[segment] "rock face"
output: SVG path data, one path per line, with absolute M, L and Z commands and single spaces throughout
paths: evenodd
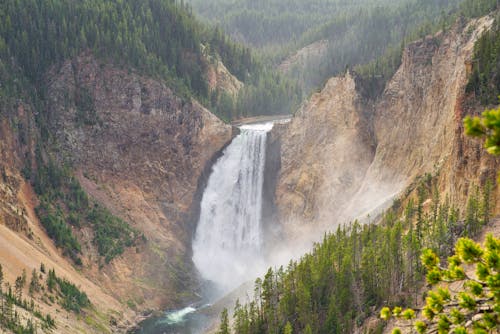
M 231 96 L 235 97 L 243 86 L 244 84 L 235 77 L 230 72 L 226 67 L 223 62 L 213 57 L 207 57 L 209 60 L 208 73 L 207 71 L 208 84 L 211 91 L 218 90 L 225 92 Z
M 321 93 L 313 95 L 309 102 L 302 108 L 286 128 L 278 129 L 282 137 L 282 166 L 276 196 L 281 222 L 286 226 L 313 221 L 331 228 L 337 224 L 358 217 L 363 218 L 391 204 L 393 198 L 408 186 L 418 176 L 427 173 L 439 174 L 443 192 L 464 203 L 470 184 L 483 184 L 487 178 L 494 179 L 495 170 L 498 165 L 493 158 L 480 151 L 480 141 L 463 138 L 462 119 L 465 113 L 462 109 L 467 79 L 465 62 L 471 57 L 474 43 L 482 32 L 491 26 L 493 19 L 486 17 L 467 24 L 457 23 L 453 29 L 445 34 L 441 33 L 414 43 L 405 48 L 401 66 L 376 101 L 369 101 L 360 97 L 355 80 L 349 73 L 342 77 L 331 79 Z
M 320 62 L 326 56 L 328 48 L 328 40 L 320 40 L 309 45 L 299 50 L 295 53 L 284 60 L 278 67 L 279 71 L 285 74 L 289 74 L 289 72 L 295 69 L 303 69 L 312 64 Z
M 277 127 L 278 131 L 282 131 L 282 148 L 281 173 L 277 191 L 277 202 L 282 217 L 291 223 L 297 223 L 327 220 L 329 216 L 338 214 L 340 209 L 355 193 L 373 159 L 374 151 L 369 120 L 371 111 L 363 109 L 362 100 L 356 91 L 354 78 L 349 73 L 346 76 L 329 80 L 322 92 L 312 96 L 310 100 L 295 116 L 289 125 Z
M 232 137 L 232 128 L 221 121 L 195 101 L 186 102 L 175 96 L 171 90 L 158 81 L 99 62 L 88 53 L 68 62 L 47 75 L 47 92 L 50 116 L 49 126 L 55 138 L 57 150 L 56 155 L 61 162 L 68 163 L 74 168 L 84 189 L 95 199 L 143 233 L 148 241 L 138 249 L 130 249 L 99 271 L 94 264 L 96 259 L 90 257 L 86 263 L 88 274 L 111 291 L 122 301 L 130 301 L 140 309 L 170 306 L 181 301 L 180 293 L 192 287 L 194 280 L 186 274 L 195 272 L 189 268 L 189 247 L 193 228 L 189 222 L 199 178 L 209 161 Z M 91 243 L 86 242 L 84 254 L 96 254 Z
M 0 109 L 0 262 L 4 276 L 4 282 L 13 285 L 24 269 L 28 274 L 35 270 L 42 276 L 42 281 L 46 281 L 46 276 L 41 274 L 39 269 L 42 262 L 47 269 L 54 269 L 58 277 L 63 277 L 76 285 L 87 294 L 96 310 L 86 315 L 87 321 L 82 321 L 81 316 L 65 310 L 57 303 L 48 302 L 41 294 L 35 293 L 32 297 L 38 310 L 44 315 L 49 313 L 57 324 L 56 333 L 71 333 L 80 332 L 91 333 L 107 331 L 112 332 L 123 332 L 134 322 L 134 313 L 107 291 L 87 278 L 74 268 L 68 259 L 62 256 L 61 252 L 47 236 L 44 229 L 38 220 L 34 209 L 37 205 L 37 198 L 31 186 L 23 177 L 29 174 L 28 170 L 35 167 L 35 146 L 39 135 L 35 122 L 35 117 L 28 98 L 19 98 L 11 110 Z M 23 322 L 33 317 L 20 308 L 15 308 Z M 23 296 L 28 296 L 28 283 L 23 290 Z

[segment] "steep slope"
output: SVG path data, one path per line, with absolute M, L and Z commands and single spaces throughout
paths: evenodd
M 483 184 L 489 178 L 494 178 L 496 163 L 495 159 L 481 152 L 479 143 L 463 138 L 461 121 L 464 114 L 462 107 L 467 79 L 466 60 L 470 59 L 474 43 L 482 32 L 491 26 L 493 19 L 487 17 L 467 23 L 458 22 L 450 31 L 427 37 L 410 45 L 405 49 L 401 66 L 392 79 L 388 82 L 382 95 L 375 101 L 360 98 L 359 85 L 349 72 L 343 77 L 331 79 L 322 92 L 315 95 L 286 128 L 278 130 L 282 133 L 282 167 L 276 194 L 281 222 L 285 225 L 295 222 L 312 221 L 331 227 L 338 223 L 358 217 L 363 218 L 391 204 L 393 198 L 411 184 L 417 176 L 427 173 L 439 174 L 442 181 L 441 191 L 457 199 L 463 206 L 471 184 Z M 359 106 L 353 107 L 357 99 Z
M 11 109 L 1 109 L 0 130 L 0 195 L 0 263 L 4 268 L 5 281 L 12 284 L 24 268 L 29 273 L 44 263 L 48 269 L 54 268 L 58 276 L 68 279 L 87 293 L 96 310 L 85 321 L 69 311 L 56 312 L 57 305 L 35 296 L 41 310 L 54 315 L 58 333 L 122 331 L 133 324 L 138 313 L 146 310 L 170 307 L 194 298 L 197 281 L 195 271 L 190 265 L 190 242 L 203 179 L 215 156 L 232 138 L 233 130 L 194 100 L 186 101 L 176 96 L 164 83 L 97 60 L 89 52 L 50 69 L 44 80 L 47 114 L 45 128 L 50 134 L 50 150 L 37 153 L 41 139 L 34 110 L 29 100 L 20 97 Z M 25 178 L 50 156 L 76 175 L 80 183 L 93 202 L 98 203 L 131 225 L 143 235 L 135 246 L 124 249 L 124 253 L 108 263 L 100 256 L 94 240 L 96 231 L 88 224 L 70 227 L 82 246 L 83 267 L 75 267 L 47 235 L 35 212 L 39 199 Z M 82 107 L 82 95 L 86 105 Z
M 51 114 L 49 126 L 56 139 L 58 150 L 57 155 L 62 163 L 70 163 L 79 176 L 80 181 L 86 192 L 110 209 L 115 214 L 130 222 L 145 235 L 147 242 L 143 249 L 132 249 L 126 252 L 123 257 L 104 269 L 104 273 L 90 271 L 107 287 L 111 288 L 123 301 L 127 298 L 150 307 L 164 306 L 178 300 L 175 293 L 185 291 L 193 281 L 186 277 L 175 277 L 191 272 L 183 263 L 189 263 L 188 258 L 192 227 L 189 222 L 199 178 L 208 162 L 232 137 L 232 129 L 214 116 L 195 101 L 186 102 L 178 98 L 162 83 L 100 63 L 90 55 L 84 55 L 66 63 L 50 77 L 47 92 Z M 78 108 L 74 99 L 78 90 L 87 92 L 91 98 L 95 111 L 93 125 L 82 125 L 78 120 Z M 85 252 L 89 258 L 88 265 L 95 270 L 95 251 L 91 247 Z
M 30 184 L 26 182 L 21 172 L 26 160 L 33 154 L 36 135 L 35 123 L 31 107 L 19 100 L 16 107 L 11 110 L 2 110 L 3 116 L 0 122 L 0 168 L 1 172 L 0 183 L 0 264 L 3 270 L 3 283 L 9 283 L 12 287 L 16 277 L 21 276 L 23 270 L 30 274 L 33 269 L 39 270 L 42 262 L 48 270 L 53 268 L 58 276 L 65 278 L 87 293 L 93 305 L 92 310 L 86 316 L 89 321 L 81 321 L 81 316 L 68 311 L 62 310 L 60 304 L 44 301 L 39 294 L 32 297 L 35 301 L 35 305 L 43 315 L 50 314 L 57 326 L 53 332 L 60 333 L 86 332 L 90 333 L 103 332 L 118 332 L 123 331 L 134 322 L 135 314 L 116 299 L 110 296 L 109 292 L 87 278 L 74 268 L 68 259 L 62 256 L 61 252 L 54 245 L 52 240 L 48 238 L 35 213 L 34 209 L 37 204 L 37 199 Z M 32 318 L 20 308 L 15 308 L 22 318 L 28 319 Z M 23 291 L 23 295 L 28 297 L 28 290 L 27 285 Z
M 289 125 L 283 126 L 281 169 L 277 192 L 277 201 L 283 221 L 297 223 L 327 221 L 329 216 L 340 213 L 338 208 L 354 195 L 373 159 L 374 152 L 372 146 L 371 130 L 368 121 L 369 113 L 363 110 L 362 99 L 356 91 L 353 77 L 349 73 L 344 77 L 331 79 L 321 93 L 313 95 L 310 100 L 295 116 Z M 336 207 L 330 205 L 336 203 Z

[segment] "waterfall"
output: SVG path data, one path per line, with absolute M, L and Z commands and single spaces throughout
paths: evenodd
M 263 186 L 267 133 L 271 130 L 273 123 L 246 125 L 240 127 L 241 132 L 224 151 L 222 156 L 214 165 L 201 201 L 200 217 L 193 242 L 193 261 L 204 279 L 212 282 L 222 292 L 227 292 L 244 282 L 253 279 L 264 267 L 262 248 L 263 241 L 261 227 L 262 205 L 262 190 Z

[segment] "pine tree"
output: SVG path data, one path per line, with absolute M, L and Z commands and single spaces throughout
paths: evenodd
M 225 307 L 221 314 L 220 326 L 218 332 L 217 330 L 217 334 L 230 334 L 229 323 L 228 316 L 228 312 L 226 308 Z
M 36 269 L 33 269 L 29 289 L 29 294 L 32 295 L 36 292 L 39 292 L 40 290 L 40 282 L 39 277 L 37 273 Z

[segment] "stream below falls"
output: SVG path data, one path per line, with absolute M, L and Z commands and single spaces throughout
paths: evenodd
M 211 291 L 204 291 L 204 295 L 211 303 L 216 301 L 245 282 L 252 280 L 264 272 L 266 263 L 263 252 L 262 219 L 262 199 L 267 137 L 268 133 L 273 128 L 273 122 L 240 125 L 240 132 L 225 149 L 212 168 L 201 202 L 200 215 L 192 246 L 193 252 L 193 261 L 202 278 L 207 281 Z M 201 311 L 206 305 L 197 309 L 192 305 L 180 310 L 165 312 L 162 316 L 150 318 L 142 322 L 135 334 L 197 334 L 204 333 L 211 324 L 210 318 Z

